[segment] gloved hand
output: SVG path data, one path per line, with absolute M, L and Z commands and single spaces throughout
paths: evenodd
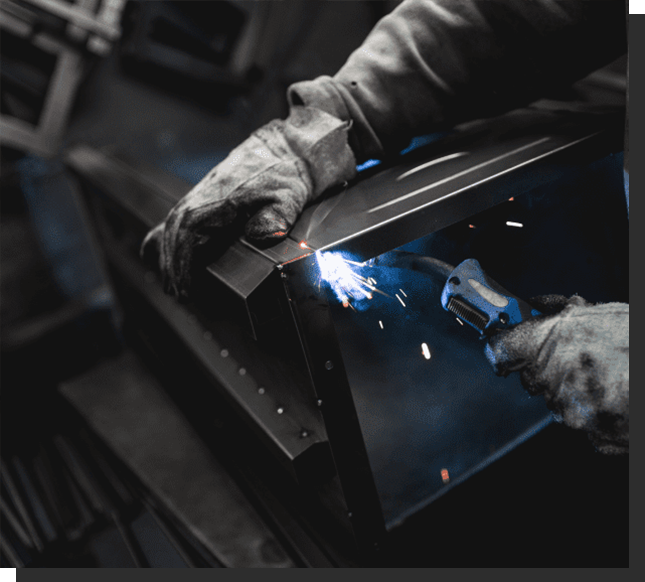
M 145 262 L 158 261 L 166 292 L 186 295 L 190 282 L 190 269 L 195 249 L 231 226 L 243 229 L 247 237 L 256 241 L 278 240 L 285 237 L 305 206 L 330 187 L 350 179 L 356 175 L 356 162 L 347 137 L 350 124 L 314 107 L 292 106 L 287 120 L 274 120 L 252 133 L 250 137 L 237 147 L 180 201 L 170 212 L 165 221 L 149 232 L 143 243 L 141 253 Z
M 532 394 L 543 394 L 548 406 L 560 421 L 573 428 L 585 430 L 598 450 L 610 454 L 627 453 L 629 449 L 629 305 L 621 303 L 591 305 L 577 295 L 570 298 L 548 296 L 537 307 L 550 314 L 560 309 L 558 313 L 540 316 L 498 333 L 489 340 L 486 347 L 486 355 L 498 375 L 507 375 L 515 370 L 521 372 L 522 385 Z

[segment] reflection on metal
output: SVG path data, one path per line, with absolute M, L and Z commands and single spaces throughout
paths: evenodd
M 426 168 L 448 160 L 460 157 L 467 155 L 467 152 L 458 152 L 427 162 L 416 167 L 406 172 L 399 176 L 396 180 L 399 181 L 413 174 Z
M 500 308 L 507 306 L 509 302 L 507 298 L 493 291 L 476 280 L 469 277 L 468 283 L 485 299 L 490 303 L 495 306 Z
M 509 157 L 550 140 L 550 137 L 545 137 L 500 155 L 494 158 L 481 163 L 448 177 L 413 191 L 400 197 L 369 210 L 371 214 L 389 206 L 396 204 L 451 181 Z
M 326 241 L 322 244 L 309 241 L 319 251 L 324 251 L 331 248 L 350 244 L 353 249 L 356 242 L 360 247 L 362 239 L 369 238 L 371 247 L 375 246 L 375 234 L 409 221 L 408 234 L 405 238 L 392 246 L 397 247 L 422 235 L 410 236 L 414 231 L 410 231 L 410 226 L 417 226 L 415 218 L 421 216 L 425 209 L 431 206 L 443 207 L 445 201 L 456 197 L 466 196 L 467 192 L 481 188 L 490 187 L 490 183 L 505 177 L 522 168 L 535 165 L 543 159 L 548 158 L 547 164 L 558 159 L 557 154 L 563 153 L 565 157 L 575 151 L 575 147 L 604 133 L 602 130 L 591 133 L 586 132 L 583 136 L 575 139 L 559 136 L 554 145 L 561 143 L 556 147 L 548 148 L 538 155 L 531 157 L 517 164 L 451 191 L 443 195 L 377 222 L 369 219 L 370 214 L 375 209 L 364 211 L 365 220 L 353 214 L 354 229 L 343 236 L 339 236 L 335 225 L 328 223 L 326 232 L 317 233 L 319 238 Z M 463 216 L 477 212 L 491 205 L 491 201 L 487 201 L 477 208 L 465 208 L 457 213 Z M 539 141 L 545 143 L 553 139 L 551 136 Z M 356 223 L 366 224 L 363 228 L 356 228 Z M 375 255 L 390 249 L 384 249 L 370 254 Z M 388 203 L 378 208 L 383 208 L 392 206 Z M 440 185 L 436 183 L 431 185 L 429 189 Z M 439 229 L 441 225 L 437 224 L 432 228 Z M 598 144 L 600 140 L 594 140 L 593 144 Z M 336 213 L 333 218 L 338 219 Z

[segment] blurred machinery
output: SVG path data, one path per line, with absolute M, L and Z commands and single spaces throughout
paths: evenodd
M 63 135 L 76 92 L 93 58 L 107 55 L 112 45 L 120 36 L 120 18 L 126 0 L 82 0 L 72 3 L 56 0 L 3 0 L 0 5 L 2 36 L 2 110 L 0 120 L 0 129 L 3 143 L 25 151 L 48 157 L 56 153 L 61 144 Z

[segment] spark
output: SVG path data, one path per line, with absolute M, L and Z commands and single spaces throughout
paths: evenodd
M 508 221 L 506 223 L 507 226 L 517 227 L 522 228 L 523 226 L 523 224 L 518 222 Z
M 406 306 L 406 305 L 402 299 L 400 298 L 398 294 L 395 294 L 396 297 L 405 308 Z
M 400 291 L 403 295 L 403 296 L 407 298 L 407 294 L 401 289 L 399 289 Z
M 377 281 L 371 277 L 368 277 L 368 281 L 370 281 L 373 285 L 377 285 Z
M 381 329 L 385 329 L 384 328 L 382 321 L 379 320 L 379 324 Z
M 510 197 L 509 200 L 510 201 L 514 201 L 514 197 Z
M 471 224 L 467 225 L 470 227 L 468 228 L 474 229 L 476 228 L 475 225 Z
M 300 248 L 304 249 L 307 248 L 311 248 L 307 245 L 306 241 L 301 241 L 299 244 Z
M 458 318 L 456 318 L 459 323 L 463 326 L 464 325 L 462 321 Z
M 425 358 L 425 359 L 429 360 L 431 358 L 431 354 L 428 346 L 426 343 L 422 343 L 421 345 L 422 349 L 422 353 Z
M 444 483 L 448 483 L 450 480 L 449 474 L 448 470 L 444 468 L 445 469 L 441 469 L 441 476 L 442 480 Z

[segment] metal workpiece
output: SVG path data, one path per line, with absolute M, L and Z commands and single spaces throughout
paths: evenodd
M 298 332 L 318 406 L 321 410 L 339 478 L 347 506 L 351 511 L 345 514 L 346 526 L 353 531 L 359 552 L 369 556 L 373 555 L 385 535 L 385 525 L 378 495 L 371 470 L 341 353 L 325 292 L 315 284 L 320 275 L 315 255 L 283 267 L 289 277 L 285 281 L 291 301 L 292 312 L 297 324 Z
M 108 255 L 108 260 L 181 340 L 197 363 L 217 385 L 221 394 L 232 404 L 243 419 L 292 477 L 302 483 L 328 478 L 333 470 L 324 426 L 314 406 L 302 396 L 299 386 L 301 382 L 291 367 L 262 350 L 243 330 L 223 322 L 210 328 L 205 327 L 203 317 L 198 317 L 195 308 L 178 304 L 174 299 L 165 294 L 158 282 L 146 280 L 145 271 L 139 263 L 117 251 Z M 302 427 L 306 427 L 309 439 L 301 439 Z
M 623 151 L 621 125 L 618 119 L 570 118 L 550 112 L 526 109 L 514 112 L 496 119 L 480 121 L 457 129 L 449 136 L 400 157 L 394 165 L 373 168 L 358 176 L 348 188 L 326 198 L 306 209 L 289 236 L 295 241 L 304 240 L 312 250 L 342 249 L 364 259 L 371 258 L 448 226 L 502 202 L 563 176 L 573 168 L 579 168 L 608 153 Z

